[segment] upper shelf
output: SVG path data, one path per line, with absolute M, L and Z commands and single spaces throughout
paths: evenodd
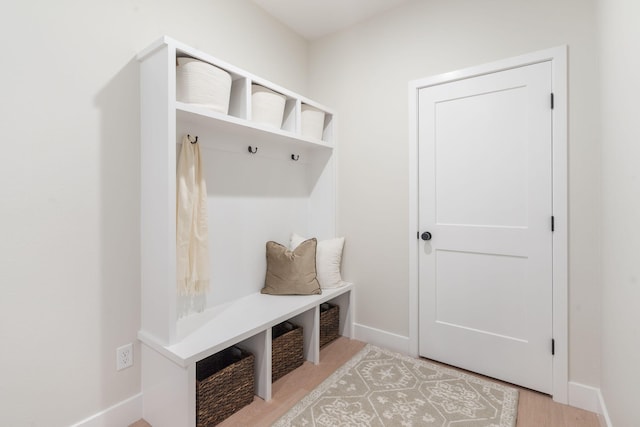
M 177 121 L 205 126 L 210 129 L 226 135 L 239 135 L 250 140 L 257 140 L 261 143 L 273 143 L 290 145 L 292 149 L 302 145 L 313 150 L 332 150 L 333 144 L 329 142 L 307 138 L 289 131 L 274 128 L 230 115 L 226 115 L 218 112 L 195 105 L 180 102 L 176 102 Z
M 170 96 L 174 102 L 178 121 L 203 125 L 216 131 L 222 131 L 249 138 L 261 138 L 259 141 L 300 145 L 313 150 L 334 149 L 333 127 L 334 113 L 329 109 L 311 100 L 205 53 L 165 36 L 140 53 L 137 58 L 142 61 L 159 49 L 168 48 L 170 57 L 190 57 L 210 64 L 227 72 L 231 77 L 232 81 L 228 115 L 198 105 L 180 102 L 175 99 L 175 84 L 170 85 Z M 255 84 L 269 89 L 287 98 L 281 128 L 271 127 L 252 120 L 252 87 Z M 321 138 L 310 138 L 303 135 L 302 124 L 306 105 L 325 114 Z M 168 76 L 175 83 L 175 65 L 169 64 L 170 68 Z M 321 120 L 315 123 L 322 124 Z

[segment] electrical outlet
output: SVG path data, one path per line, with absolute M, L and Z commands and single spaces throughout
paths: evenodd
M 130 343 L 120 347 L 116 349 L 116 367 L 118 371 L 129 367 L 133 365 L 133 350 L 132 343 Z

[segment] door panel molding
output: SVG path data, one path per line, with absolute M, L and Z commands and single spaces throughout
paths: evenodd
M 553 160 L 552 171 L 553 212 L 555 223 L 555 230 L 552 237 L 553 251 L 553 336 L 555 340 L 555 354 L 553 360 L 553 400 L 562 403 L 568 403 L 568 215 L 567 98 L 567 46 L 560 46 L 490 63 L 412 81 L 408 84 L 409 106 L 409 228 L 408 232 L 409 256 L 409 351 L 411 355 L 418 356 L 419 344 L 419 261 L 418 257 L 419 241 L 415 236 L 419 226 L 418 215 L 419 198 L 418 183 L 418 98 L 420 89 L 441 84 L 548 61 L 552 63 L 552 91 L 554 95 L 554 107 L 552 113 L 552 137 L 553 143 L 552 154 Z

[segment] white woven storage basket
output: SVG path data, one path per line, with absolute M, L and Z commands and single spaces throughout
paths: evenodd
M 224 114 L 228 113 L 232 79 L 229 73 L 219 68 L 207 63 L 191 58 L 181 57 L 177 59 L 176 78 L 176 99 L 181 102 L 197 104 Z
M 285 96 L 262 86 L 254 84 L 252 84 L 252 120 L 264 124 L 280 129 L 282 125 L 286 98 Z
M 301 109 L 301 133 L 303 137 L 321 140 L 323 135 L 325 113 L 317 109 L 306 104 L 302 104 Z

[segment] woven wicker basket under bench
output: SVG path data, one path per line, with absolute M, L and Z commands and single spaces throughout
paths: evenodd
M 240 409 L 254 401 L 254 364 L 255 356 L 237 347 L 230 347 L 196 363 L 196 426 L 201 427 L 215 426 Z

